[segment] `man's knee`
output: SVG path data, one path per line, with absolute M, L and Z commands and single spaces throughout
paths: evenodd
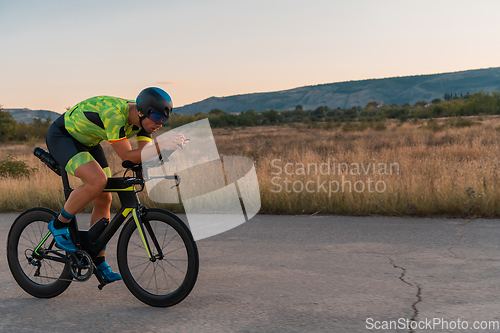
M 86 186 L 90 189 L 94 191 L 98 195 L 102 192 L 105 187 L 107 183 L 107 176 L 103 170 L 102 170 L 97 162 L 92 161 L 78 167 L 75 171 L 75 176 L 81 179 Z
M 91 178 L 87 179 L 82 179 L 84 183 L 90 190 L 94 192 L 95 196 L 99 196 L 101 194 L 105 187 L 107 183 L 107 178 L 103 171 L 100 173 L 96 172 L 95 176 Z
M 105 188 L 107 183 L 107 179 L 108 179 L 106 175 L 102 170 L 101 168 L 102 173 L 101 171 L 97 176 L 96 174 L 95 186 L 97 186 L 101 191 Z

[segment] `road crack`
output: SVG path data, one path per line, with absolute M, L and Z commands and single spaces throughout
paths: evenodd
M 461 245 L 467 245 L 467 240 L 463 233 L 462 228 L 464 227 L 473 221 L 473 219 L 472 219 L 468 221 L 460 224 L 457 228 L 456 236 L 457 236 L 461 239 L 462 243 Z M 456 257 L 456 255 L 452 250 L 454 246 L 453 245 L 449 247 L 448 250 L 450 252 Z
M 422 301 L 422 290 L 421 285 L 415 285 L 409 282 L 405 279 L 406 269 L 404 267 L 396 265 L 393 259 L 389 258 L 391 265 L 395 268 L 403 270 L 401 274 L 398 278 L 404 283 L 412 287 L 417 289 L 416 298 L 416 300 L 412 305 L 413 314 L 409 321 L 415 322 L 418 316 L 419 312 L 416 305 Z M 414 330 L 410 328 L 409 332 L 414 333 L 415 331 Z
M 472 222 L 472 219 L 468 221 L 460 224 L 460 225 L 457 229 L 457 236 L 459 236 L 460 237 L 462 241 L 462 245 L 466 245 L 467 244 L 467 240 L 465 236 L 463 235 L 462 228 L 466 226 L 467 225 Z

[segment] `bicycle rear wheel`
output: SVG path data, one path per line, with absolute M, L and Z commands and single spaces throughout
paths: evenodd
M 196 244 L 187 226 L 175 215 L 159 209 L 150 209 L 141 218 L 145 228 L 145 236 L 151 249 L 152 261 L 149 257 L 134 220 L 130 219 L 121 232 L 118 244 L 117 255 L 118 265 L 124 282 L 133 295 L 143 302 L 151 306 L 166 307 L 175 305 L 188 296 L 195 284 L 198 274 L 199 262 Z M 155 245 L 154 236 L 161 251 L 161 255 Z
M 8 235 L 7 248 L 7 256 L 9 267 L 14 278 L 21 288 L 33 296 L 41 298 L 48 298 L 57 296 L 66 290 L 71 282 L 71 274 L 69 265 L 55 261 L 46 259 L 38 259 L 33 255 L 34 251 L 48 233 L 48 224 L 56 215 L 56 213 L 46 208 L 34 208 L 22 213 L 13 224 Z M 65 256 L 65 252 L 56 248 L 51 234 L 39 249 L 39 253 L 45 250 L 52 250 L 56 251 Z

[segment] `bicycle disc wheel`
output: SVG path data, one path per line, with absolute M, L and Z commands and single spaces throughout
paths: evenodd
M 145 227 L 145 236 L 151 249 L 152 261 L 149 257 L 139 232 L 133 219 L 128 222 L 121 232 L 118 244 L 117 255 L 118 265 L 124 282 L 133 295 L 146 304 L 153 306 L 166 307 L 175 305 L 188 296 L 195 284 L 198 274 L 199 262 L 196 244 L 187 226 L 176 216 L 163 210 L 151 209 L 141 218 Z M 157 244 L 161 251 L 156 247 L 152 236 L 156 238 Z
M 48 233 L 48 224 L 56 215 L 56 213 L 46 208 L 36 208 L 23 212 L 13 224 L 8 235 L 7 248 L 7 256 L 9 267 L 14 278 L 21 288 L 30 294 L 36 297 L 45 298 L 55 297 L 67 289 L 71 282 L 71 274 L 69 265 L 48 259 L 37 259 L 33 257 L 33 253 L 36 248 Z M 65 256 L 65 252 L 55 247 L 52 235 L 50 235 L 38 251 L 50 250 L 54 250 Z

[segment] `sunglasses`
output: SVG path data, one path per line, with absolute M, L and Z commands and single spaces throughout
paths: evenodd
M 169 118 L 164 116 L 164 115 L 156 111 L 151 111 L 149 114 L 148 118 L 157 124 L 165 124 Z

